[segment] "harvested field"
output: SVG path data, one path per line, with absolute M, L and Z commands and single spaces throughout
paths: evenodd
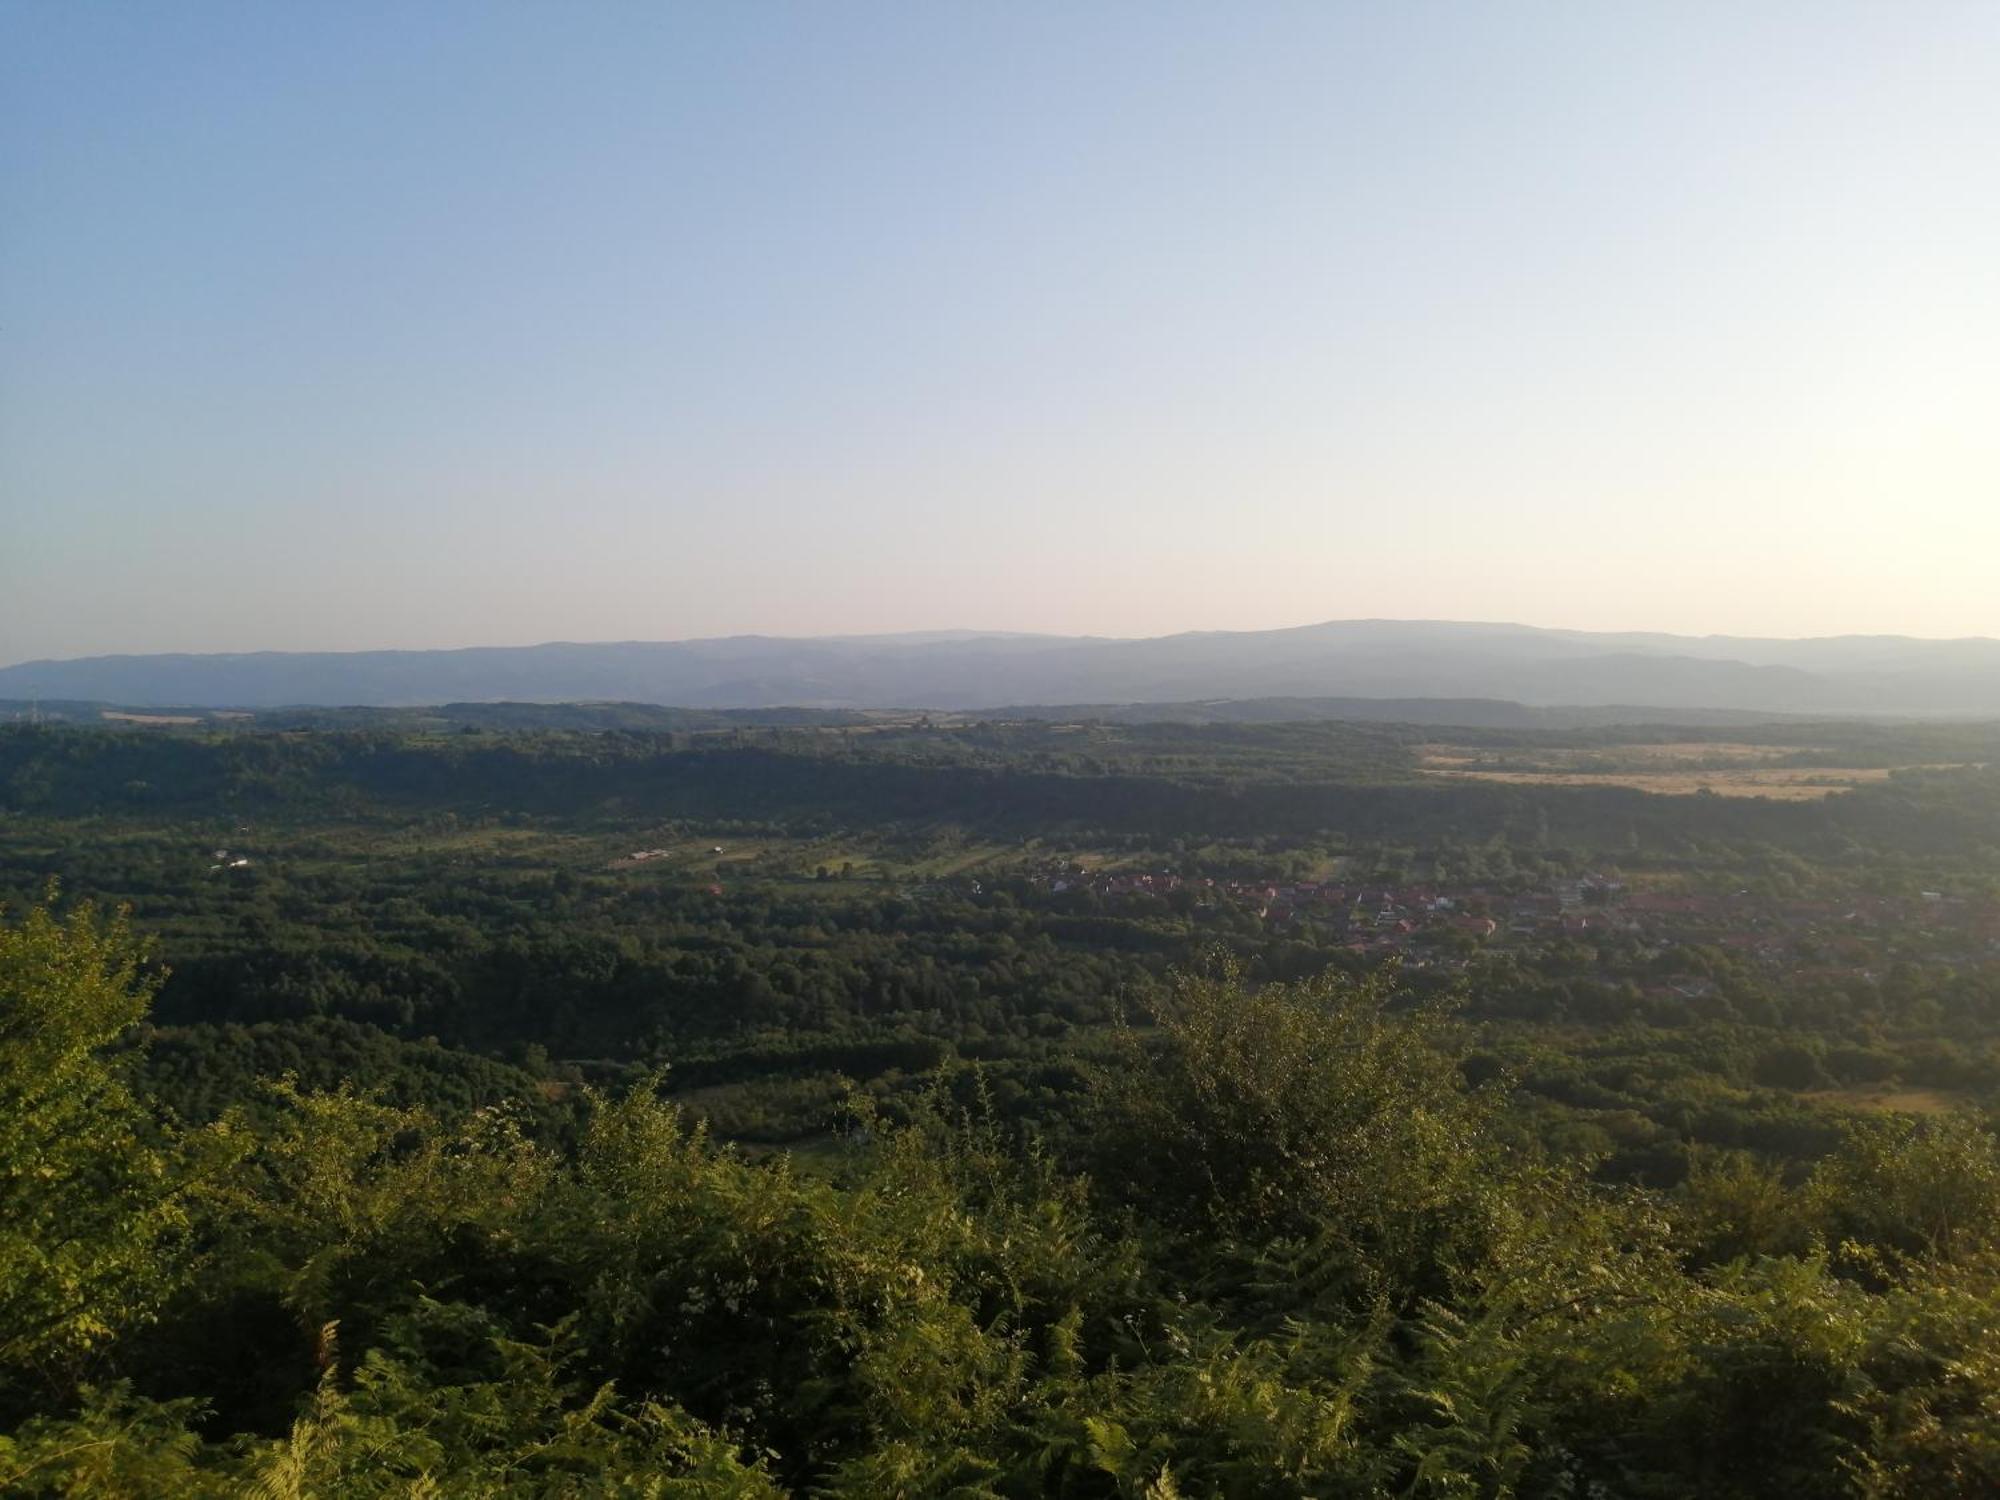
M 1797 801 L 1822 799 L 1866 783 L 1884 781 L 1891 772 L 1881 768 L 1763 768 L 1699 771 L 1512 771 L 1423 767 L 1425 775 L 1526 785 L 1573 786 L 1619 786 L 1661 795 L 1695 795 L 1704 792 L 1726 797 L 1756 797 Z
M 1813 763 L 1834 758 L 1822 747 L 1801 744 L 1765 745 L 1728 742 L 1670 741 L 1624 745 L 1495 748 L 1436 743 L 1416 747 L 1417 768 L 1425 775 L 1525 785 L 1558 786 L 1619 786 L 1661 795 L 1687 796 L 1701 794 L 1794 801 L 1815 800 L 1887 779 L 1895 769 L 1918 769 L 1883 765 L 1846 766 Z
M 1509 758 L 1528 758 L 1545 762 L 1548 769 L 1563 769 L 1578 761 L 1614 759 L 1638 767 L 1656 765 L 1664 769 L 1695 761 L 1738 763 L 1772 762 L 1820 748 L 1806 745 L 1780 745 L 1725 742 L 1666 742 L 1584 748 L 1557 748 L 1513 753 Z M 1494 750 L 1448 744 L 1428 744 L 1415 747 L 1421 765 L 1440 767 L 1475 766 L 1495 758 Z

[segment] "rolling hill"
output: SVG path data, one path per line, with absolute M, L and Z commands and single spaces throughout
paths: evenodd
M 1789 714 L 2000 715 L 2000 641 L 1862 637 L 1796 640 L 1596 633 L 1461 622 L 1339 621 L 1278 631 L 1187 633 L 1142 639 L 943 633 L 916 636 L 762 637 L 381 652 L 135 655 L 27 662 L 0 668 L 0 697 L 239 708 L 328 705 L 404 706 L 450 702 L 622 702 L 714 710 L 775 707 L 988 710 L 1016 704 L 1187 704 L 1220 699 L 1500 699 L 1534 707 L 1624 704 L 1670 709 Z

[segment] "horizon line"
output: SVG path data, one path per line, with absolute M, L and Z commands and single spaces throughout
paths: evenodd
M 23 667 L 124 659 L 290 657 L 389 655 L 438 655 L 490 651 L 530 651 L 566 647 L 584 648 L 697 645 L 755 641 L 815 643 L 885 643 L 901 641 L 916 645 L 935 645 L 976 640 L 1003 640 L 1114 644 L 1169 640 L 1194 636 L 1272 635 L 1340 626 L 1449 626 L 1518 630 L 1552 635 L 1617 637 L 1635 636 L 1694 641 L 1787 642 L 1898 641 L 1945 645 L 2000 642 L 1994 635 L 1925 636 L 1901 632 L 1864 631 L 1801 635 L 1752 635 L 1715 631 L 1700 633 L 1651 629 L 1596 629 L 1528 624 L 1517 620 L 1457 619 L 1429 616 L 1360 616 L 1324 618 L 1294 625 L 1245 628 L 1191 628 L 1146 635 L 1122 635 L 948 627 L 866 632 L 839 631 L 799 635 L 744 630 L 727 634 L 588 640 L 562 638 L 511 644 L 482 643 L 448 646 L 406 646 L 95 652 L 72 656 L 24 658 L 0 663 L 0 671 Z

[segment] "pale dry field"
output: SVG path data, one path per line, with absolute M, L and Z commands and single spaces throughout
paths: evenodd
M 1818 1104 L 1867 1112 L 1890 1112 L 1923 1115 L 1945 1114 L 1962 1107 L 1967 1102 L 1965 1096 L 1948 1091 L 1928 1088 L 1887 1084 L 1812 1091 L 1799 1096 Z
M 1621 759 L 1660 763 L 1664 767 L 1691 760 L 1709 759 L 1747 762 L 1770 761 L 1819 747 L 1801 745 L 1763 745 L 1728 742 L 1667 742 L 1585 748 L 1544 750 L 1539 757 L 1554 771 L 1580 760 L 1613 756 Z M 1419 762 L 1428 767 L 1452 767 L 1476 765 L 1479 760 L 1492 758 L 1494 751 L 1478 751 L 1471 747 L 1440 743 L 1416 746 Z M 1528 758 L 1528 752 L 1517 752 L 1510 758 Z
M 1697 771 L 1499 771 L 1425 767 L 1424 774 L 1447 778 L 1528 785 L 1625 787 L 1662 795 L 1695 795 L 1705 790 L 1719 796 L 1768 798 L 1778 800 L 1815 800 L 1852 789 L 1858 785 L 1886 780 L 1890 772 L 1880 768 L 1774 768 Z
M 1522 785 L 1623 787 L 1661 795 L 1692 796 L 1705 791 L 1717 796 L 1795 801 L 1816 800 L 1887 779 L 1891 771 L 1877 767 L 1780 766 L 1768 763 L 1815 748 L 1803 745 L 1761 745 L 1730 742 L 1661 742 L 1648 744 L 1499 751 L 1442 742 L 1417 747 L 1418 766 L 1426 775 Z M 1506 769 L 1493 767 L 1496 759 L 1513 763 Z M 1621 763 L 1608 769 L 1606 761 Z

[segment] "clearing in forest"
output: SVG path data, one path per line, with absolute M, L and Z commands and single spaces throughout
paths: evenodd
M 1888 779 L 1895 767 L 1847 766 L 1797 763 L 1822 752 L 1810 746 L 1693 742 L 1667 742 L 1650 744 L 1545 748 L 1496 748 L 1430 743 L 1416 748 L 1418 770 L 1428 776 L 1523 785 L 1572 786 L 1619 786 L 1661 795 L 1711 795 L 1798 801 L 1818 799 Z

